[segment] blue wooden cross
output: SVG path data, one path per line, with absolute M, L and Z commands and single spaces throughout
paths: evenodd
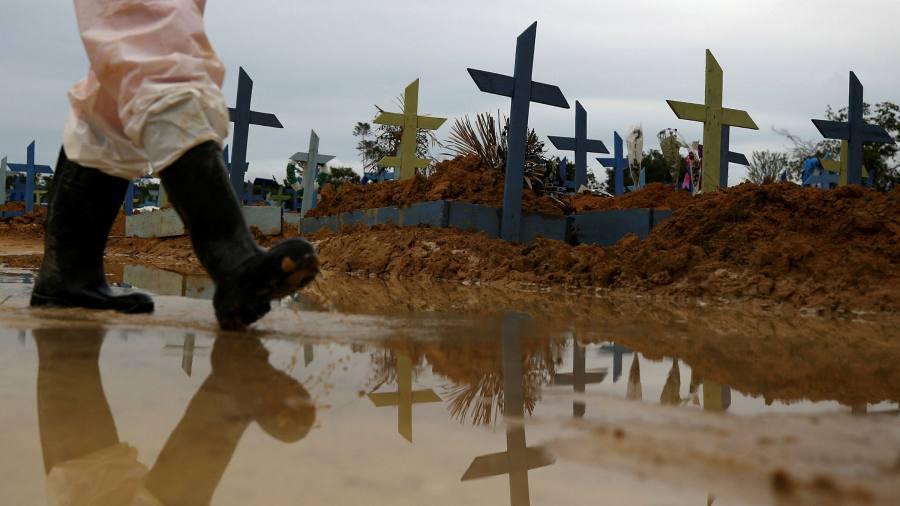
M 134 180 L 129 180 L 127 190 L 124 203 L 124 211 L 126 216 L 130 216 L 133 215 L 134 207 L 134 193 L 135 195 Z
M 283 128 L 283 126 L 274 114 L 257 112 L 250 110 L 253 82 L 247 73 L 240 66 L 236 106 L 229 109 L 230 121 L 234 123 L 234 129 L 232 141 L 233 151 L 233 157 L 230 167 L 231 182 L 240 200 L 245 200 L 244 179 L 249 165 L 246 160 L 249 131 L 249 125 L 255 125 L 276 128 Z
M 746 166 L 750 165 L 749 161 L 744 154 L 730 151 L 730 125 L 722 125 L 721 145 L 720 168 L 719 174 L 720 176 L 719 187 L 724 188 L 728 188 L 728 174 L 729 164 L 732 163 Z
M 602 141 L 587 138 L 587 113 L 579 101 L 576 101 L 575 137 L 568 137 L 548 136 L 551 143 L 558 149 L 568 151 L 574 151 L 575 155 L 575 173 L 574 184 L 576 192 L 587 183 L 587 153 L 593 153 L 608 154 L 609 152 Z
M 848 117 L 848 122 L 840 122 L 814 119 L 812 121 L 823 136 L 829 139 L 840 139 L 848 141 L 847 158 L 847 184 L 862 184 L 863 142 L 876 142 L 894 145 L 895 141 L 885 129 L 879 126 L 865 123 L 863 116 L 864 112 L 863 87 L 854 72 L 850 71 L 850 79 Z
M 6 190 L 7 164 L 7 158 L 5 155 L 0 161 L 0 206 L 4 205 L 6 202 L 7 191 Z
M 536 21 L 517 38 L 514 72 L 513 77 L 469 68 L 468 72 L 482 92 L 495 94 L 511 98 L 510 115 L 501 235 L 504 240 L 515 242 L 520 241 L 524 171 L 530 103 L 534 102 L 567 109 L 569 105 L 560 89 L 555 86 L 532 81 L 533 65 L 537 23 Z
M 11 163 L 7 165 L 10 172 L 23 172 L 26 176 L 24 199 L 27 213 L 33 212 L 34 202 L 35 180 L 35 174 L 53 174 L 51 167 L 44 165 L 35 165 L 35 141 L 32 141 L 27 148 L 26 163 L 22 164 L 16 163 Z
M 609 158 L 597 158 L 597 161 L 601 163 L 604 167 L 614 168 L 614 195 L 619 196 L 624 194 L 624 171 L 628 166 L 628 160 L 624 153 L 624 147 L 623 140 L 618 132 L 614 132 L 614 144 L 613 157 Z

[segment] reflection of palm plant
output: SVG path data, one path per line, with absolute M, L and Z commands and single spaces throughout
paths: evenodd
M 480 113 L 476 117 L 474 126 L 468 116 L 456 120 L 452 128 L 448 141 L 448 146 L 452 154 L 458 156 L 476 156 L 480 158 L 484 165 L 496 169 L 501 169 L 505 166 L 508 148 L 507 140 L 509 125 L 509 119 L 504 117 L 504 125 L 501 130 L 495 117 L 490 113 Z M 530 130 L 526 146 L 526 160 L 543 159 L 545 147 L 538 137 L 534 130 Z
M 450 399 L 450 414 L 460 422 L 470 421 L 474 425 L 489 425 L 497 421 L 504 408 L 503 374 L 495 372 L 484 372 L 476 383 L 452 384 L 443 388 L 445 396 Z M 540 388 L 549 382 L 555 370 L 555 363 L 551 356 L 533 355 L 527 358 L 524 365 L 523 389 L 524 413 L 531 415 L 540 397 Z

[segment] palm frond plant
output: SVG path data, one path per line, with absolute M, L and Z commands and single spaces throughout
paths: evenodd
M 497 170 L 501 170 L 505 167 L 508 149 L 508 141 L 509 119 L 503 116 L 503 124 L 501 128 L 497 119 L 501 117 L 499 111 L 496 117 L 487 112 L 476 115 L 474 125 L 469 116 L 457 119 L 452 127 L 447 143 L 451 155 L 458 156 L 477 156 L 485 166 Z M 545 144 L 538 138 L 536 133 L 532 128 L 529 132 L 526 147 L 526 164 L 544 163 Z

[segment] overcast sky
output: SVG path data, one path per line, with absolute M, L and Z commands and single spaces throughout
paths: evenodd
M 736 0 L 508 1 L 336 0 L 332 1 L 208 0 L 206 19 L 207 34 L 228 69 L 223 94 L 233 106 L 239 65 L 254 79 L 253 109 L 277 114 L 285 129 L 251 127 L 248 155 L 251 176 L 283 176 L 286 158 L 296 151 L 306 150 L 311 127 L 321 136 L 320 151 L 337 156 L 336 163 L 360 167 L 351 128 L 358 121 L 371 121 L 375 104 L 394 110 L 394 100 L 413 79 L 421 78 L 419 113 L 452 118 L 487 111 L 509 112 L 509 100 L 479 92 L 465 70 L 469 67 L 512 74 L 516 35 L 538 20 L 534 79 L 560 86 L 572 106 L 579 99 L 588 111 L 588 135 L 612 145 L 612 132 L 641 123 L 649 142 L 645 148 L 657 147 L 656 132 L 674 126 L 690 141 L 701 137 L 701 124 L 676 120 L 664 99 L 703 101 L 705 48 L 711 49 L 725 71 L 724 106 L 749 110 L 761 131 L 732 129 L 732 149 L 748 154 L 757 149 L 783 149 L 787 143 L 771 131 L 774 125 L 810 139 L 819 137 L 809 118 L 822 117 L 826 106 L 845 107 L 848 96 L 848 72 L 853 69 L 862 81 L 868 102 L 900 101 L 900 0 Z M 66 89 L 86 73 L 88 65 L 78 34 L 72 4 L 58 0 L 4 0 L 0 23 L 0 153 L 22 162 L 27 143 L 36 139 L 38 163 L 54 164 L 68 107 Z M 574 135 L 574 111 L 533 104 L 530 125 L 541 135 Z M 745 171 L 732 165 L 731 183 L 739 182 Z M 437 133 L 443 141 L 449 133 L 450 121 Z

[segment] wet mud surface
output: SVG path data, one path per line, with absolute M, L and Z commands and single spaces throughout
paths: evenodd
M 51 498 L 77 493 L 194 504 L 295 504 L 299 496 L 310 504 L 523 504 L 526 497 L 533 504 L 891 504 L 900 492 L 899 321 L 891 314 L 844 318 L 760 308 L 719 308 L 677 304 L 664 297 L 601 297 L 432 282 L 361 280 L 328 273 L 299 295 L 284 300 L 252 330 L 240 333 L 217 331 L 209 299 L 213 288 L 203 275 L 160 270 L 145 265 L 120 264 L 109 273 L 112 282 L 158 292 L 155 315 L 131 316 L 94 312 L 26 308 L 32 270 L 6 268 L 0 276 L 0 363 L 6 374 L 0 393 L 5 454 L 0 460 L 0 498 L 4 504 L 43 504 Z

